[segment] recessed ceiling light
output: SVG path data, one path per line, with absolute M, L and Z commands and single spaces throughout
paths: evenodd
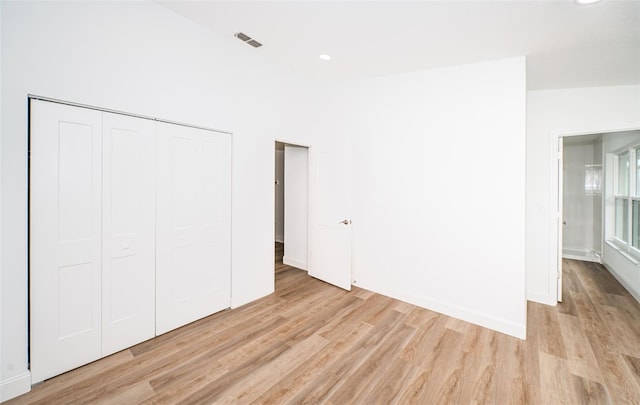
M 322 54 L 318 57 L 320 57 L 320 59 L 327 61 L 331 60 L 331 56 L 326 54 Z
M 587 5 L 596 3 L 602 1 L 600 0 L 575 0 L 578 5 Z

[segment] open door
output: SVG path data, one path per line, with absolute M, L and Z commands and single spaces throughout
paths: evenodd
M 341 143 L 327 147 L 314 147 L 310 149 L 310 188 L 311 206 L 310 229 L 309 275 L 347 290 L 351 290 L 351 148 L 349 143 Z
M 558 137 L 558 153 L 557 157 L 558 169 L 558 196 L 557 219 L 558 238 L 557 259 L 557 301 L 562 303 L 562 280 L 563 272 L 562 274 L 563 230 L 564 223 L 563 216 L 563 168 L 564 170 L 563 161 L 563 137 Z

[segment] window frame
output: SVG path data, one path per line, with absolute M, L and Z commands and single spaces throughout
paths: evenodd
M 634 213 L 633 206 L 636 201 L 640 206 L 640 188 L 637 183 L 637 173 L 640 166 L 637 159 L 640 151 L 640 145 L 633 145 L 617 152 L 613 153 L 613 194 L 610 199 L 613 200 L 613 216 L 610 218 L 613 222 L 613 232 L 608 241 L 612 244 L 619 250 L 629 255 L 634 259 L 640 261 L 640 237 L 636 242 L 637 248 L 634 244 Z M 627 212 L 626 224 L 625 234 L 626 241 L 618 237 L 618 200 L 622 200 Z M 620 158 L 625 155 L 628 155 L 628 159 L 626 193 L 620 193 Z M 636 217 L 640 217 L 640 210 L 639 208 L 636 213 Z M 640 229 L 640 218 L 636 220 Z

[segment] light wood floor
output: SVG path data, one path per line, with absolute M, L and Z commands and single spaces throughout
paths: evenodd
M 40 384 L 32 392 L 8 403 L 60 404 L 81 403 L 101 404 L 174 403 L 194 404 L 229 403 L 438 404 L 640 404 L 640 307 L 618 283 L 599 265 L 574 261 L 565 261 L 565 302 L 555 307 L 529 303 L 527 340 L 523 341 L 357 288 L 348 293 L 307 276 L 305 272 L 277 263 L 275 293 L 248 305 L 220 313 Z

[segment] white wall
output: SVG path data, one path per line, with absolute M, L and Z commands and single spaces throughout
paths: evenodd
M 284 237 L 285 241 L 283 263 L 304 270 L 308 270 L 308 200 L 309 192 L 308 187 L 309 179 L 308 156 L 308 148 L 289 145 L 285 145 L 285 209 Z
M 605 243 L 603 253 L 603 264 L 609 271 L 630 293 L 639 303 L 640 301 L 640 271 L 639 266 L 635 264 L 610 245 Z
M 149 2 L 3 2 L 1 6 L 2 109 L 1 114 L 2 187 L 1 304 L 0 398 L 5 399 L 29 388 L 30 381 L 27 366 L 27 225 L 27 94 L 33 94 L 225 130 L 233 131 L 233 252 L 232 306 L 237 306 L 273 292 L 273 270 L 274 200 L 273 177 L 274 160 L 273 147 L 277 134 L 287 133 L 292 141 L 310 145 L 309 139 L 298 139 L 303 123 L 312 122 L 306 113 L 318 108 L 305 105 L 305 94 L 315 93 L 311 86 L 266 63 L 257 55 L 261 50 L 249 47 L 232 37 L 228 39 L 217 36 L 156 4 Z
M 585 165 L 602 164 L 602 139 L 595 140 L 588 143 L 575 143 L 575 137 L 568 137 L 564 139 L 563 174 L 563 251 L 586 252 L 601 252 L 602 193 L 590 194 L 585 192 Z
M 334 107 L 329 126 L 322 129 L 324 134 L 353 139 L 353 276 L 359 286 L 516 336 L 524 337 L 526 316 L 524 261 L 525 177 L 525 70 L 524 57 L 498 61 L 439 69 L 360 81 L 342 85 L 327 104 Z
M 276 242 L 284 243 L 284 215 L 285 203 L 284 199 L 285 185 L 284 167 L 285 163 L 285 157 L 284 150 L 275 150 L 275 186 L 274 184 L 275 191 L 275 233 L 274 238 Z
M 610 87 L 535 91 L 527 92 L 526 181 L 526 269 L 527 299 L 551 305 L 557 304 L 556 278 L 557 248 L 557 168 L 555 148 L 558 136 L 573 134 L 599 133 L 636 128 L 640 128 L 640 86 L 618 86 Z

